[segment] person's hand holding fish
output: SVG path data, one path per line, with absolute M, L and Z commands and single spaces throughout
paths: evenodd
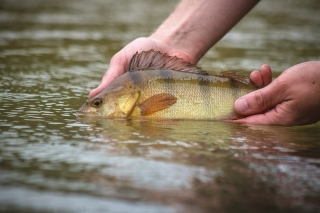
M 113 56 L 110 62 L 110 65 L 108 70 L 103 78 L 101 84 L 97 88 L 92 90 L 89 95 L 89 99 L 95 96 L 105 89 L 111 82 L 121 75 L 125 73 L 128 65 L 132 56 L 137 52 L 146 51 L 153 49 L 153 50 L 162 52 L 166 53 L 170 56 L 176 56 L 183 59 L 188 62 L 195 63 L 195 61 L 192 56 L 182 50 L 176 49 L 162 41 L 158 39 L 151 37 L 146 38 L 139 38 L 133 41 Z
M 235 106 L 236 113 L 249 117 L 237 120 L 237 122 L 253 123 L 258 124 L 281 125 L 289 126 L 298 125 L 302 125 L 314 123 L 320 120 L 320 61 L 310 61 L 293 66 L 284 71 L 282 74 L 266 87 L 246 95 L 236 101 Z

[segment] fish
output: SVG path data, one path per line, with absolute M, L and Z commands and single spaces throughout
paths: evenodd
M 175 56 L 169 56 L 165 53 L 151 49 L 148 51 L 136 52 L 132 57 L 130 61 L 126 72 L 117 78 L 106 88 L 100 93 L 91 99 L 86 101 L 77 111 L 77 116 L 96 116 L 110 118 L 123 118 L 127 119 L 138 118 L 165 119 L 194 119 L 217 120 L 228 120 L 242 118 L 234 111 L 233 106 L 236 99 L 257 89 L 250 81 L 248 77 L 239 75 L 238 72 L 233 70 L 225 71 L 215 75 L 210 75 L 199 67 Z

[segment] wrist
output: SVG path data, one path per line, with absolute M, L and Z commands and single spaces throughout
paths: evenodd
M 199 0 L 195 1 L 191 0 L 182 0 L 173 13 L 169 17 L 150 37 L 163 42 L 169 46 L 173 50 L 177 50 L 190 56 L 189 61 L 194 64 L 198 62 L 204 54 L 226 34 L 259 0 L 251 0 L 241 1 L 233 0 L 229 1 L 219 0 Z
M 193 64 L 196 64 L 200 59 L 202 57 L 197 55 L 197 49 L 194 49 L 190 48 L 190 45 L 184 45 L 182 39 L 179 39 L 179 33 L 169 32 L 170 31 L 162 32 L 158 30 L 148 37 L 153 40 L 157 43 L 159 47 L 164 47 L 164 49 L 168 55 L 172 56 L 176 56 L 185 60 Z

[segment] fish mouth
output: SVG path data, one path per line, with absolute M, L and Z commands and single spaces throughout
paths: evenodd
M 79 110 L 75 112 L 75 115 L 79 117 L 92 116 L 98 116 L 100 115 L 96 112 L 86 111 L 79 111 Z
M 89 101 L 88 99 L 76 112 L 76 116 L 82 116 L 80 117 L 89 116 L 98 116 L 99 114 L 95 108 L 91 107 L 90 108 Z

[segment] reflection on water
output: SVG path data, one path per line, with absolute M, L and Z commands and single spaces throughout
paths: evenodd
M 88 92 L 98 84 L 112 55 L 132 39 L 149 34 L 170 12 L 177 1 L 130 1 L 92 0 L 71 1 L 3 0 L 0 12 L 0 99 L 0 212 L 175 212 L 320 212 L 319 198 L 320 190 L 320 124 L 301 127 L 283 127 L 246 125 L 209 121 L 194 121 L 160 120 L 150 121 L 128 120 L 114 120 L 99 118 L 78 118 L 73 114 L 85 100 Z M 318 2 L 282 1 L 271 0 L 260 4 L 238 26 L 223 39 L 202 59 L 200 66 L 214 70 L 233 69 L 237 68 L 247 71 L 257 68 L 261 63 L 269 63 L 277 73 L 293 64 L 307 60 L 318 60 L 320 56 Z

